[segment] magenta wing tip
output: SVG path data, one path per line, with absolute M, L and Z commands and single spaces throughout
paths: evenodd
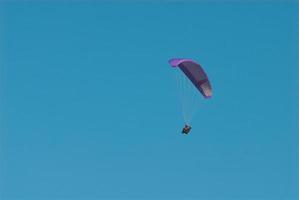
M 173 58 L 169 60 L 168 63 L 173 67 L 175 67 L 179 65 L 181 60 L 183 59 L 177 58 Z
M 186 58 L 173 58 L 168 61 L 169 63 L 172 67 L 175 67 L 180 66 L 178 65 L 186 61 L 195 62 L 193 60 Z

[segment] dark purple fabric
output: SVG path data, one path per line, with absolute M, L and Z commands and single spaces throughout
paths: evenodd
M 212 95 L 212 90 L 211 85 L 206 74 L 201 66 L 197 63 L 190 59 L 182 59 L 174 58 L 176 59 L 171 59 L 169 62 L 173 67 L 178 66 L 182 71 L 191 81 L 195 86 L 201 93 L 205 98 L 210 98 Z

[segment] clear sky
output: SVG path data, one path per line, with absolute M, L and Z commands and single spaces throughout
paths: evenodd
M 57 3 L 31 1 L 26 3 L 1 1 L 0 6 L 0 23 L 1 105 L 0 200 L 75 199 L 205 199 L 209 200 L 236 199 L 272 199 L 294 200 L 299 198 L 299 160 L 298 135 L 299 97 L 298 93 L 299 55 L 298 3 L 234 1 L 222 3 L 216 1 L 164 2 L 160 1 L 97 3 L 93 1 L 86 3 Z M 166 61 L 173 57 L 186 57 L 195 59 L 202 64 L 210 78 L 214 90 L 212 99 L 203 102 L 192 124 L 193 128 L 189 137 L 180 134 L 183 123 L 173 72 Z

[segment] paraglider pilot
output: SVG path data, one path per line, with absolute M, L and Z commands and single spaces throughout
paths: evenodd
M 192 127 L 186 124 L 184 128 L 182 130 L 182 134 L 188 134 L 190 131 Z

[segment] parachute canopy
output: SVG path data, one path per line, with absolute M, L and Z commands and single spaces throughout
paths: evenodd
M 199 64 L 194 61 L 190 59 L 176 58 L 174 58 L 169 60 L 169 64 L 173 67 L 179 67 L 182 71 L 188 78 L 193 84 L 201 93 L 205 98 L 210 98 L 212 95 L 212 90 L 210 82 L 206 74 L 203 69 Z

